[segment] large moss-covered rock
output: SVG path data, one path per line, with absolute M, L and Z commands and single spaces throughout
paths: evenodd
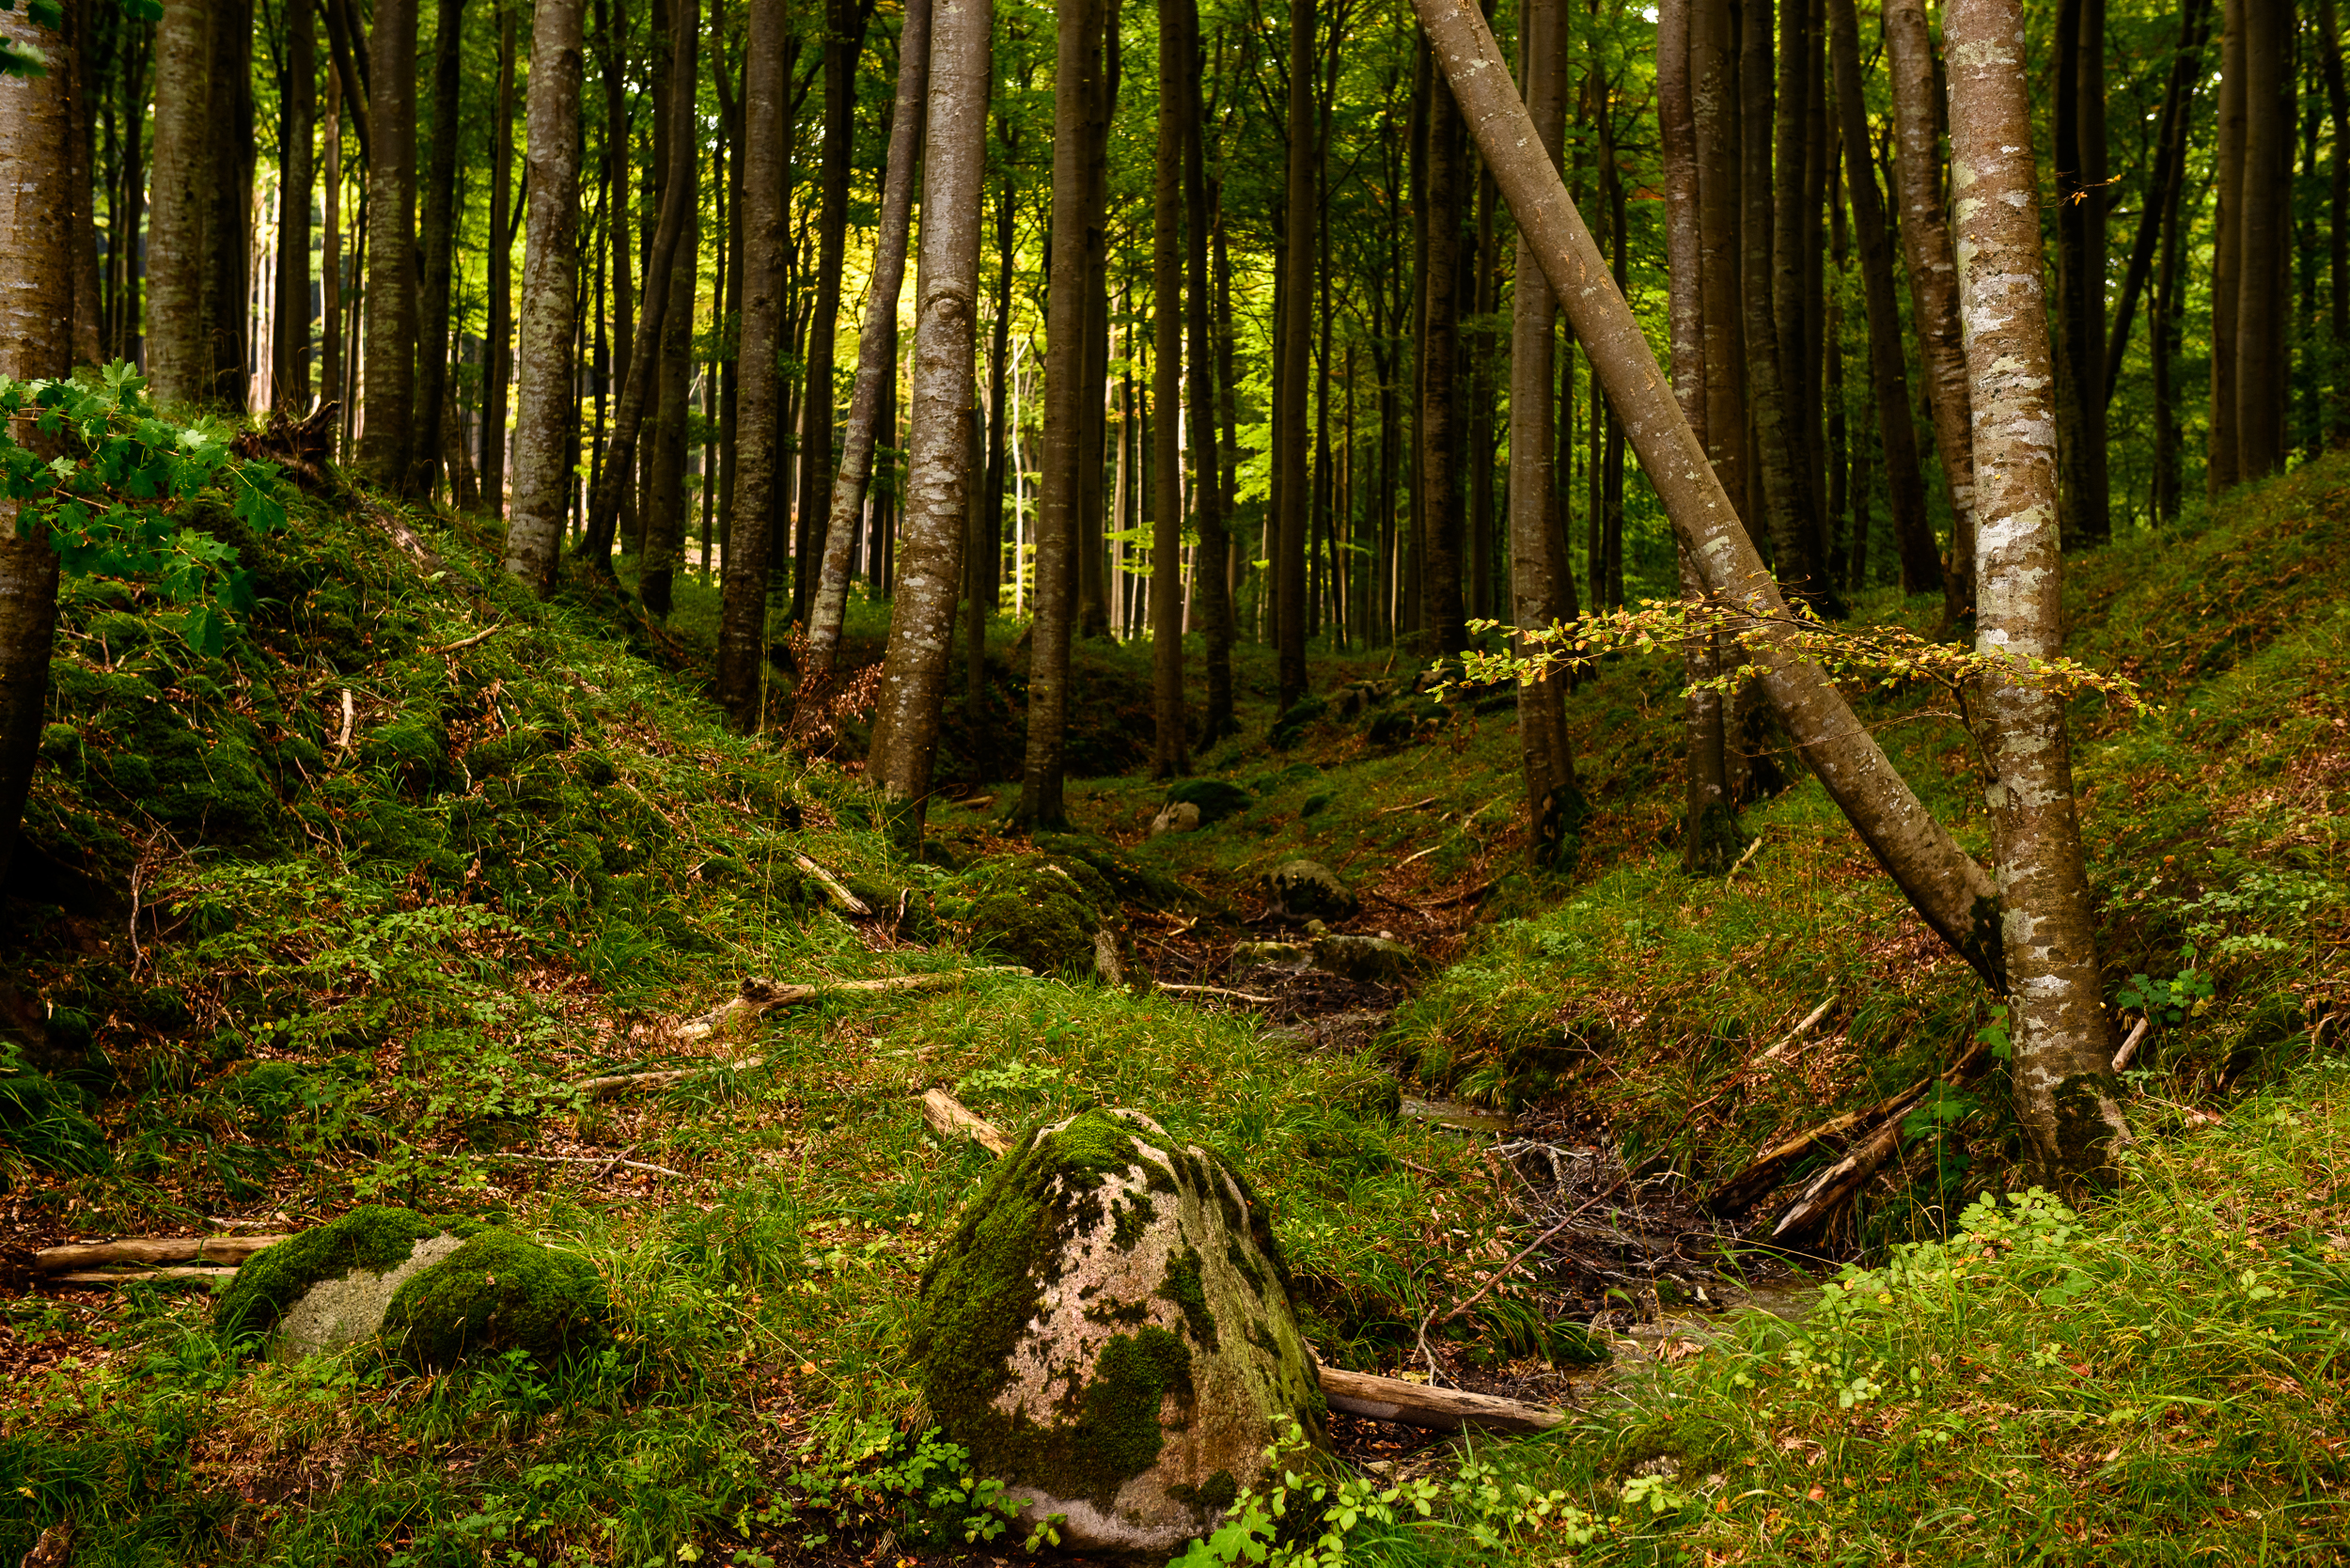
M 280 1354 L 307 1355 L 326 1352 L 371 1336 L 380 1328 L 392 1299 L 406 1281 L 456 1251 L 478 1227 L 469 1222 L 431 1216 L 396 1207 L 368 1205 L 260 1251 L 242 1265 L 215 1306 L 215 1323 L 225 1334 L 274 1333 Z
M 1077 857 L 1019 856 L 985 861 L 968 879 L 975 890 L 964 925 L 974 947 L 1047 975 L 1088 973 L 1095 967 L 1095 934 L 1112 924 L 1120 906 L 1114 891 L 1100 872 Z
M 1167 1553 L 1211 1528 L 1240 1487 L 1259 1480 L 1264 1452 L 1285 1417 L 1319 1433 L 1324 1407 L 1313 1363 L 1291 1313 L 1287 1272 L 1261 1205 L 1242 1179 L 1202 1150 L 1182 1147 L 1150 1118 L 1133 1110 L 1092 1111 L 1037 1131 L 1004 1162 L 924 1275 L 916 1347 L 927 1404 L 947 1434 L 969 1450 L 979 1471 L 1003 1481 L 1032 1521 L 1059 1513 L 1062 1543 L 1074 1549 L 1133 1554 Z
M 500 1228 L 481 1231 L 439 1262 L 401 1284 L 383 1320 L 383 1336 L 398 1355 L 417 1366 L 446 1367 L 469 1359 L 523 1350 L 543 1363 L 603 1341 L 608 1331 L 611 1303 L 601 1277 L 592 1263 Z

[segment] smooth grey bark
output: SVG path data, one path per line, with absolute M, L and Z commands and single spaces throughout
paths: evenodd
M 1929 393 L 1935 438 L 1954 517 L 1948 566 L 1949 589 L 1961 611 L 1972 601 L 1975 487 L 1970 394 L 1957 303 L 1955 260 L 1942 192 L 1939 95 L 1932 39 L 1921 0 L 1884 0 L 1884 39 L 1891 74 L 1901 234 Z
M 1074 615 L 1086 381 L 1090 169 L 1088 58 L 1098 32 L 1101 0 L 1069 0 L 1058 8 L 1052 212 L 1048 263 L 1047 342 L 1035 544 L 1035 608 L 1031 633 L 1029 695 L 1019 820 L 1033 826 L 1058 826 L 1065 821 L 1062 765 L 1067 713 L 1069 652 Z
M 1194 467 L 1191 490 L 1198 537 L 1194 574 L 1194 619 L 1203 635 L 1206 705 L 1201 741 L 1203 747 L 1236 731 L 1232 704 L 1231 650 L 1233 624 L 1227 528 L 1215 406 L 1217 347 L 1213 331 L 1204 118 L 1196 82 L 1200 64 L 1196 0 L 1161 0 L 1170 14 L 1180 15 L 1192 47 L 1187 73 L 1195 80 L 1184 148 L 1184 200 L 1187 247 L 1188 421 Z
M 70 368 L 74 330 L 69 231 L 70 193 L 69 122 L 62 72 L 53 70 L 42 76 L 0 76 L 0 165 L 9 172 L 0 182 L 0 274 L 10 286 L 0 289 L 0 376 L 19 381 L 62 378 Z M 58 580 L 58 560 L 44 533 L 22 535 L 18 504 L 0 498 L 0 877 L 12 859 L 38 754 L 46 704 Z M 0 37 L 21 47 L 51 54 L 60 46 L 56 35 L 32 22 L 26 6 L 0 12 Z M 18 438 L 39 444 L 39 435 L 20 429 Z
M 946 697 L 962 542 L 972 476 L 967 418 L 971 404 L 991 76 L 992 4 L 987 0 L 947 0 L 933 18 L 916 285 L 916 321 L 908 440 L 908 485 L 900 534 L 893 610 L 868 776 L 882 790 L 900 839 L 919 842 Z
M 1791 378 L 1782 355 L 1774 295 L 1774 235 L 1778 191 L 1774 186 L 1771 0 L 1747 0 L 1741 14 L 1742 257 L 1746 365 L 1762 519 L 1779 581 L 1806 599 L 1820 586 L 1810 581 L 1812 528 L 1803 507 L 1788 407 Z M 1800 5 L 1803 0 L 1780 0 L 1781 5 Z
M 511 279 L 511 257 L 516 215 L 511 205 L 517 14 L 514 5 L 499 6 L 499 52 L 490 215 L 491 242 L 487 259 L 486 349 L 480 442 L 480 466 L 483 504 L 492 517 L 503 517 L 506 508 L 506 450 L 512 358 L 513 304 Z
M 542 597 L 552 591 L 570 501 L 577 448 L 572 437 L 572 353 L 579 262 L 580 102 L 584 72 L 582 0 L 536 0 L 526 107 L 525 180 L 530 191 L 518 333 L 512 503 L 504 566 Z
M 1286 166 L 1281 267 L 1278 401 L 1275 444 L 1280 501 L 1272 568 L 1277 605 L 1277 704 L 1284 713 L 1307 695 L 1307 562 L 1314 507 L 1308 466 L 1308 424 L 1315 239 L 1314 0 L 1290 0 Z
M 2217 192 L 2211 251 L 2210 392 L 2207 429 L 2206 477 L 2208 496 L 2215 499 L 2242 478 L 2238 441 L 2238 317 L 2242 274 L 2243 211 L 2246 197 L 2246 8 L 2260 0 L 2222 0 L 2222 64 L 2217 107 L 2216 170 Z
M 148 243 L 147 369 L 153 397 L 164 403 L 200 402 L 210 394 L 212 363 L 203 306 L 210 161 L 210 90 L 214 17 L 212 0 L 181 0 L 166 8 L 156 27 L 155 98 Z
M 279 146 L 281 162 L 271 383 L 274 407 L 293 417 L 306 411 L 310 398 L 310 203 L 314 182 L 313 157 L 316 64 L 314 13 L 308 5 L 288 8 L 287 82 L 281 111 Z
M 810 614 L 824 541 L 819 534 L 832 512 L 835 356 L 848 219 L 855 105 L 855 72 L 873 0 L 824 0 L 822 50 L 824 83 L 824 117 L 819 182 L 818 262 L 806 356 L 798 464 L 798 527 L 795 541 L 793 614 L 804 620 Z
M 895 375 L 896 329 L 910 226 L 916 166 L 920 154 L 923 113 L 927 97 L 932 6 L 929 0 L 907 0 L 899 43 L 899 66 L 878 231 L 876 235 L 869 295 L 859 340 L 859 362 L 832 494 L 821 573 L 809 618 L 807 644 L 807 674 L 816 677 L 830 669 L 845 613 L 851 548 L 870 481 L 875 432 L 887 379 Z
M 381 489 L 400 494 L 410 482 L 418 318 L 411 237 L 415 233 L 415 66 L 418 34 L 417 0 L 378 0 L 368 39 L 369 153 L 367 223 L 371 239 L 367 269 L 363 363 L 364 392 L 355 463 L 363 474 Z
M 1184 711 L 1182 586 L 1183 462 L 1179 411 L 1182 402 L 1183 285 L 1183 180 L 1186 134 L 1197 113 L 1198 84 L 1194 73 L 1196 8 L 1181 0 L 1162 1 L 1158 44 L 1160 92 L 1155 149 L 1152 222 L 1153 349 L 1152 391 L 1153 509 L 1149 598 L 1153 672 L 1153 777 L 1167 779 L 1189 771 Z
M 464 0 L 438 0 L 432 88 L 432 131 L 425 185 L 421 247 L 423 263 L 418 301 L 415 400 L 412 412 L 409 493 L 419 495 L 432 494 L 443 462 L 444 409 L 449 383 L 449 313 L 455 242 L 455 184 L 459 74 Z
M 1466 646 L 1462 553 L 1464 520 L 1457 477 L 1458 424 L 1455 415 L 1459 353 L 1459 264 L 1463 165 L 1463 112 L 1453 91 L 1440 76 L 1431 84 L 1424 169 L 1424 259 L 1421 267 L 1417 475 L 1423 620 L 1439 655 L 1458 655 Z
M 784 331 L 787 233 L 781 165 L 789 152 L 785 121 L 787 20 L 774 5 L 752 5 L 748 15 L 744 102 L 744 178 L 738 225 L 743 240 L 736 451 L 731 521 L 723 567 L 717 698 L 739 730 L 757 730 L 762 714 L 771 529 L 767 525 L 778 486 L 779 382 L 776 363 Z
M 2053 387 L 2022 0 L 1953 0 L 1948 9 L 1951 153 L 1962 312 L 1973 392 L 1975 450 L 1978 457 L 1978 651 L 2002 662 L 2052 659 L 2063 650 Z M 1999 671 L 1982 678 L 1979 730 L 1992 780 L 1987 792 L 1997 849 L 2002 945 L 2010 984 L 2015 1108 L 2047 1175 L 2068 1186 L 2106 1176 L 2129 1130 L 2117 1100 L 2092 911 L 2070 771 L 2063 694 Z
M 1695 128 L 1699 208 L 1700 313 L 1703 336 L 1705 417 L 1694 423 L 1725 491 L 1734 498 L 1747 494 L 1750 462 L 1743 383 L 1738 128 L 1737 56 L 1730 0 L 1692 0 L 1689 32 L 1690 99 Z
M 1559 175 L 1546 160 L 1481 14 L 1469 0 L 1413 0 L 1470 127 L 1588 356 L 1679 537 L 1696 561 L 1708 590 L 1756 618 L 1740 635 L 1769 666 L 1759 681 L 1802 755 L 1870 849 L 1932 928 L 1997 989 L 2005 990 L 1993 883 L 1915 796 L 1825 672 L 1808 659 L 1779 651 L 1787 607 L 1715 474 Z

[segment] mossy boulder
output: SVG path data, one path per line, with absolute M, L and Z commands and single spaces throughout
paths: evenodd
M 1286 863 L 1262 878 L 1265 888 L 1279 913 L 1292 919 L 1347 919 L 1360 912 L 1360 902 L 1328 868 L 1316 861 L 1300 858 Z
M 1265 1451 L 1288 1418 L 1319 1434 L 1324 1411 L 1316 1370 L 1292 1313 L 1288 1274 L 1261 1204 L 1240 1177 L 1202 1150 L 1183 1147 L 1151 1118 L 1132 1110 L 1091 1111 L 1036 1131 L 1006 1159 L 923 1275 L 916 1348 L 930 1413 L 983 1473 L 1002 1481 L 1031 1521 L 1059 1513 L 1062 1544 L 1078 1551 L 1165 1555 L 1212 1528 L 1239 1487 L 1259 1482 Z
M 1169 786 L 1166 798 L 1170 805 L 1189 805 L 1197 808 L 1200 825 L 1208 825 L 1246 809 L 1254 798 L 1249 791 L 1228 780 L 1205 777 L 1181 780 Z
M 1403 983 L 1421 977 L 1433 967 L 1423 954 L 1406 944 L 1386 937 L 1327 933 L 1316 935 L 1311 947 L 1313 967 L 1357 981 L 1384 984 Z
M 280 1354 L 307 1355 L 329 1351 L 374 1335 L 398 1290 L 410 1278 L 454 1253 L 478 1227 L 472 1222 L 428 1215 L 399 1207 L 368 1205 L 257 1253 L 241 1266 L 215 1306 L 215 1324 L 224 1334 L 274 1333 Z
M 448 1367 L 468 1359 L 521 1351 L 546 1364 L 570 1352 L 600 1344 L 607 1338 L 611 1309 L 606 1288 L 592 1263 L 503 1229 L 483 1230 L 435 1264 L 406 1280 L 392 1298 L 381 1327 L 385 1341 L 402 1359 L 424 1367 Z
M 975 890 L 964 919 L 965 933 L 975 948 L 1049 976 L 1088 973 L 1095 967 L 1096 933 L 1112 925 L 1120 910 L 1116 895 L 1102 874 L 1077 857 L 1018 856 L 984 861 L 966 881 Z

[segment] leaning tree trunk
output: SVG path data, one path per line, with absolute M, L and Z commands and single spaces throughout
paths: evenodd
M 409 493 L 427 497 L 435 490 L 443 459 L 443 412 L 449 383 L 448 334 L 455 243 L 455 182 L 459 76 L 464 0 L 438 0 L 432 96 L 432 134 L 426 180 L 421 243 L 423 269 L 418 304 L 415 403 L 412 414 Z
M 2001 663 L 1980 682 L 2004 949 L 2012 994 L 2015 1108 L 2047 1173 L 2069 1185 L 2106 1174 L 2129 1132 L 2114 1092 L 2111 1029 L 2104 1011 L 2091 903 L 2070 774 L 2063 695 L 2006 669 L 2061 654 L 2061 583 L 2050 362 L 2022 0 L 1953 0 L 1948 9 L 1951 156 L 1960 202 L 1956 237 L 1982 488 L 1978 500 L 1978 651 Z
M 1196 25 L 1196 8 L 1163 2 L 1157 48 L 1161 87 L 1154 165 L 1152 268 L 1153 312 L 1152 409 L 1153 506 L 1150 604 L 1153 665 L 1153 777 L 1169 778 L 1189 771 L 1183 692 L 1182 560 L 1183 502 L 1181 428 L 1183 315 L 1182 176 L 1187 133 L 1196 116 L 1195 46 L 1186 29 Z
M 1994 885 L 1909 790 L 1834 684 L 1814 662 L 1779 649 L 1788 610 L 1665 381 L 1641 328 L 1611 277 L 1519 101 L 1480 12 L 1466 0 L 1413 0 L 1447 77 L 1544 274 L 1586 351 L 1680 540 L 1698 563 L 1708 589 L 1754 617 L 1741 635 L 1769 663 L 1760 681 L 1800 752 L 1862 839 L 1931 927 L 1997 989 L 2005 990 Z
M 552 591 L 570 504 L 575 452 L 572 437 L 572 351 L 579 259 L 580 102 L 584 72 L 582 0 L 536 0 L 527 96 L 525 173 L 529 197 L 518 339 L 512 503 L 504 566 L 542 597 Z
M 0 183 L 0 273 L 12 286 L 0 290 L 0 376 L 18 381 L 62 378 L 70 370 L 73 321 L 69 230 L 69 120 L 61 71 L 36 76 L 0 75 L 0 162 L 10 173 Z M 59 563 L 44 533 L 20 534 L 19 504 L 0 498 L 0 876 L 5 876 L 13 855 L 45 719 Z M 33 22 L 27 6 L 0 12 L 0 39 L 20 49 L 48 52 L 59 47 L 57 35 Z M 39 453 L 43 443 L 28 420 L 19 420 L 9 434 Z
M 892 808 L 897 836 L 918 842 L 946 698 L 962 534 L 972 478 L 966 418 L 973 389 L 974 328 L 979 304 L 979 250 L 986 172 L 985 145 L 990 96 L 992 6 L 988 0 L 955 0 L 937 12 L 932 43 L 916 292 L 917 308 L 908 441 L 908 481 L 900 536 L 893 610 L 869 771 Z
M 274 407 L 292 417 L 306 412 L 310 398 L 310 213 L 316 71 L 314 13 L 306 4 L 288 8 L 287 83 L 280 120 L 281 175 L 275 278 L 273 306 L 274 320 L 271 381 Z
M 1953 520 L 1947 581 L 1952 619 L 1971 602 L 1974 574 L 1974 470 L 1968 379 L 1957 305 L 1956 267 L 1938 174 L 1942 161 L 1934 49 L 1921 0 L 1885 0 L 1884 34 L 1891 69 L 1902 236 L 1929 390 L 1935 441 L 1950 499 Z
M 1927 510 L 1924 482 L 1917 446 L 1893 272 L 1892 245 L 1870 147 L 1854 0 L 1827 0 L 1837 106 L 1854 219 L 1859 240 L 1870 348 L 1871 384 L 1904 591 L 1917 592 L 1943 585 L 1944 576 Z
M 415 231 L 415 61 L 417 42 L 417 0 L 378 0 L 368 41 L 369 142 L 368 227 L 370 240 L 367 279 L 363 364 L 364 391 L 356 465 L 377 487 L 398 494 L 410 480 L 418 320 L 411 237 Z
M 1184 29 L 1192 51 L 1185 71 L 1196 83 L 1185 98 L 1184 196 L 1188 266 L 1188 421 L 1194 466 L 1192 493 L 1198 536 L 1194 573 L 1194 621 L 1203 632 L 1206 711 L 1200 743 L 1204 746 L 1235 732 L 1231 665 L 1233 616 L 1229 570 L 1230 554 L 1219 459 L 1215 402 L 1217 349 L 1212 331 L 1212 283 L 1209 261 L 1209 208 L 1205 173 L 1204 121 L 1196 82 L 1199 62 L 1197 0 L 1162 0 L 1163 13 Z
M 1058 8 L 1045 384 L 1035 555 L 1035 607 L 1031 632 L 1029 695 L 1020 820 L 1035 826 L 1058 826 L 1065 821 L 1062 765 L 1075 581 L 1087 341 L 1089 193 L 1087 58 L 1098 31 L 1101 0 L 1072 0 Z
M 896 326 L 908 240 L 916 165 L 921 152 L 923 106 L 927 98 L 931 18 L 931 0 L 908 0 L 900 37 L 899 67 L 884 189 L 868 302 L 859 339 L 859 364 L 844 433 L 838 473 L 835 478 L 821 575 L 809 618 L 807 643 L 807 676 L 822 676 L 832 665 L 845 612 L 851 548 L 870 481 L 874 438 L 886 380 L 895 376 Z
M 154 397 L 164 403 L 199 402 L 210 392 L 211 354 L 203 309 L 203 262 L 209 213 L 212 40 L 214 21 L 212 0 L 182 0 L 167 8 L 156 27 L 154 121 L 150 176 L 151 194 L 147 251 L 148 279 L 147 368 Z M 22 12 L 2 12 L 12 27 Z
M 762 717 L 771 530 L 767 525 L 778 485 L 779 382 L 772 371 L 784 334 L 785 256 L 789 239 L 781 180 L 790 139 L 784 118 L 787 90 L 786 42 L 788 22 L 774 6 L 749 8 L 745 63 L 742 207 L 737 220 L 744 238 L 738 360 L 747 370 L 739 383 L 732 520 L 724 561 L 716 696 L 739 729 L 754 732 Z
M 1556 404 L 1552 396 L 1558 305 L 1522 232 L 1517 244 L 1511 360 L 1509 510 L 1512 618 L 1519 628 L 1548 627 L 1572 613 L 1562 588 L 1564 535 L 1556 471 Z M 1538 872 L 1571 872 L 1577 857 L 1574 835 L 1585 811 L 1563 707 L 1568 672 L 1559 668 L 1519 687 L 1522 775 L 1529 813 L 1528 860 Z M 1528 105 L 1545 157 L 1555 166 L 1564 140 L 1566 43 L 1561 0 L 1527 0 L 1521 46 Z M 1668 9 L 1680 5 L 1685 17 L 1685 0 L 1666 0 Z

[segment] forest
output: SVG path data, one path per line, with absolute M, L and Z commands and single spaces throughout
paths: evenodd
M 0 0 L 0 1562 L 30 1567 L 1110 1564 L 2338 1563 L 2350 1549 L 2350 88 L 2332 0 Z

